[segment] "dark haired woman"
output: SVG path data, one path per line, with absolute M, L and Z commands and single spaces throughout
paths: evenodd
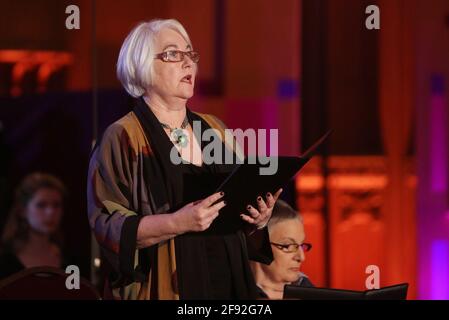
M 25 177 L 16 191 L 15 200 L 9 217 L 3 232 L 0 259 L 0 278 L 5 278 L 26 268 L 41 266 L 63 267 L 64 263 L 62 252 L 62 239 L 60 231 L 60 224 L 63 213 L 63 205 L 65 190 L 63 183 L 56 177 L 41 173 L 34 173 Z

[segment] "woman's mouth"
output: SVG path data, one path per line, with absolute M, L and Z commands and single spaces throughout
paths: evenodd
M 192 84 L 192 75 L 188 74 L 190 75 L 187 75 L 181 79 L 181 82 L 186 82 L 184 83 Z
M 291 268 L 290 269 L 290 270 L 296 272 L 300 272 L 300 268 L 298 267 L 293 267 Z

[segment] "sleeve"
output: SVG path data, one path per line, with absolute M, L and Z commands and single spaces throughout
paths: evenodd
M 103 254 L 119 278 L 114 281 L 119 286 L 128 284 L 143 276 L 135 270 L 135 256 L 138 225 L 141 217 L 132 210 L 131 194 L 133 173 L 136 166 L 136 154 L 132 147 L 126 130 L 118 124 L 112 124 L 105 132 L 101 141 L 93 150 L 89 165 L 87 193 L 88 217 L 90 226 L 101 248 Z

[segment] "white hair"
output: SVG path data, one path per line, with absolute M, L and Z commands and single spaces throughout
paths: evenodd
M 185 29 L 180 22 L 174 19 L 156 19 L 149 21 L 140 23 L 128 34 L 121 47 L 117 63 L 117 76 L 126 91 L 132 96 L 136 98 L 144 95 L 146 91 L 150 88 L 152 84 L 153 66 L 154 56 L 158 52 L 154 52 L 154 41 L 157 34 L 163 29 L 168 28 L 178 32 L 192 48 L 192 45 L 189 37 Z
M 278 199 L 275 204 L 272 212 L 272 216 L 268 223 L 268 228 L 270 232 L 270 227 L 272 227 L 278 223 L 287 220 L 291 220 L 295 219 L 299 220 L 299 222 L 303 223 L 303 217 L 297 212 L 286 202 L 280 199 Z

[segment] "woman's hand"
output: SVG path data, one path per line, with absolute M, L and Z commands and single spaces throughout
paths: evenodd
M 266 203 L 260 195 L 257 199 L 257 204 L 258 208 L 257 209 L 250 205 L 247 206 L 247 210 L 249 214 L 241 214 L 241 218 L 245 221 L 255 226 L 260 229 L 266 226 L 271 217 L 274 205 L 283 190 L 281 187 L 273 196 L 271 193 L 267 193 L 266 198 Z
M 190 203 L 185 206 L 174 213 L 177 218 L 177 222 L 176 222 L 181 229 L 179 233 L 192 232 L 198 232 L 203 231 L 209 228 L 214 219 L 218 216 L 220 210 L 226 205 L 225 201 L 221 201 L 215 204 L 214 203 L 218 200 L 223 197 L 224 193 L 223 192 L 219 193 L 216 193 L 202 200 Z

